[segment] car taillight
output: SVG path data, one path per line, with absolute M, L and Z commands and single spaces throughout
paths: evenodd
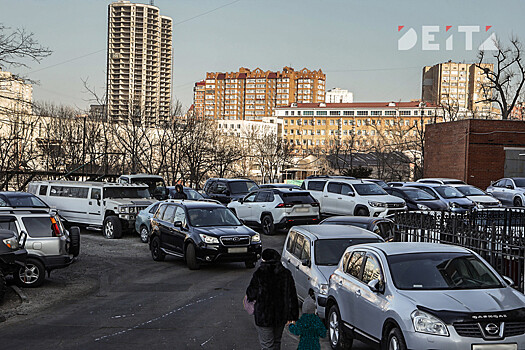
M 318 202 L 314 202 L 310 204 L 312 205 L 310 206 L 315 207 L 319 207 L 319 203 Z
M 277 205 L 276 208 L 289 208 L 293 207 L 294 204 L 289 204 L 281 203 Z
M 53 235 L 54 237 L 58 237 L 61 236 L 61 232 L 57 222 L 55 218 L 53 217 L 50 218 L 52 225 L 52 229 Z

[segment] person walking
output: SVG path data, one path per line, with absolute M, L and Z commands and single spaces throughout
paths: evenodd
M 265 249 L 261 254 L 262 261 L 260 266 L 254 273 L 250 283 L 246 291 L 246 299 L 250 302 L 255 301 L 254 310 L 255 323 L 258 334 L 259 342 L 262 350 L 280 350 L 282 334 L 286 324 L 292 321 L 297 321 L 299 312 L 298 302 L 295 285 L 291 272 L 282 265 L 280 253 L 273 249 Z
M 173 199 L 187 199 L 187 195 L 183 192 L 183 186 L 180 184 L 176 184 L 175 187 L 175 194 L 173 195 Z
M 316 306 L 315 302 L 311 297 L 307 297 L 303 303 L 302 308 L 302 314 L 297 322 L 293 322 L 288 326 L 291 333 L 300 337 L 300 341 L 297 350 L 321 350 L 319 339 L 321 337 L 326 337 L 327 330 L 319 317 L 315 313 Z

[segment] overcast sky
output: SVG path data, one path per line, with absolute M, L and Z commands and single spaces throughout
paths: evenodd
M 422 66 L 449 60 L 469 62 L 475 60 L 477 47 L 493 32 L 504 40 L 515 34 L 525 40 L 525 1 L 449 0 L 360 0 L 154 0 L 163 15 L 172 17 L 175 25 L 173 34 L 174 62 L 173 97 L 188 107 L 192 104 L 193 83 L 204 78 L 207 71 L 236 71 L 240 67 L 280 70 L 285 66 L 324 70 L 327 78 L 327 88 L 336 87 L 348 89 L 353 92 L 355 101 L 373 101 L 406 100 L 420 98 Z M 32 64 L 31 69 L 12 68 L 12 71 L 40 82 L 34 89 L 33 99 L 72 105 L 82 108 L 88 107 L 90 95 L 83 90 L 82 79 L 86 79 L 101 95 L 104 91 L 106 63 L 107 29 L 107 6 L 111 0 L 0 0 L 0 23 L 13 28 L 22 27 L 34 33 L 39 42 L 53 50 L 53 54 L 38 64 Z M 440 44 L 439 51 L 422 51 L 422 26 L 440 26 L 440 32 L 435 34 L 434 42 Z M 412 50 L 398 51 L 398 39 L 412 27 L 419 38 Z M 480 26 L 481 32 L 472 34 L 474 50 L 465 50 L 465 33 L 458 33 L 458 26 Z M 453 50 L 445 51 L 445 40 L 453 34 Z M 486 33 L 485 26 L 493 26 Z M 398 32 L 399 25 L 406 26 Z M 452 28 L 444 31 L 449 24 Z

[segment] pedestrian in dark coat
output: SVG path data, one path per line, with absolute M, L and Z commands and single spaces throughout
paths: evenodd
M 303 303 L 302 308 L 302 314 L 298 321 L 289 325 L 289 329 L 291 333 L 300 337 L 300 341 L 297 350 L 321 350 L 319 339 L 321 337 L 326 337 L 327 330 L 319 317 L 315 313 L 315 309 L 316 307 L 315 302 L 311 297 L 307 297 Z
M 273 249 L 265 249 L 262 253 L 262 261 L 260 266 L 254 273 L 251 281 L 247 289 L 246 294 L 248 301 L 255 301 L 254 312 L 256 328 L 258 332 L 259 340 L 262 350 L 279 350 L 281 346 L 282 331 L 287 323 L 298 319 L 299 310 L 295 284 L 291 272 L 284 267 L 280 261 L 281 257 L 279 253 Z
M 187 199 L 187 195 L 183 192 L 183 186 L 180 184 L 176 184 L 175 187 L 175 194 L 173 195 L 173 199 Z

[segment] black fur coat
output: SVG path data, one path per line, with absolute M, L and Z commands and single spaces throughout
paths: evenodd
M 247 299 L 251 301 L 255 300 L 254 314 L 256 325 L 263 327 L 273 327 L 283 325 L 288 321 L 293 321 L 298 319 L 299 310 L 295 284 L 291 272 L 282 265 L 280 261 L 263 261 L 260 266 L 254 273 L 251 281 L 246 291 Z

